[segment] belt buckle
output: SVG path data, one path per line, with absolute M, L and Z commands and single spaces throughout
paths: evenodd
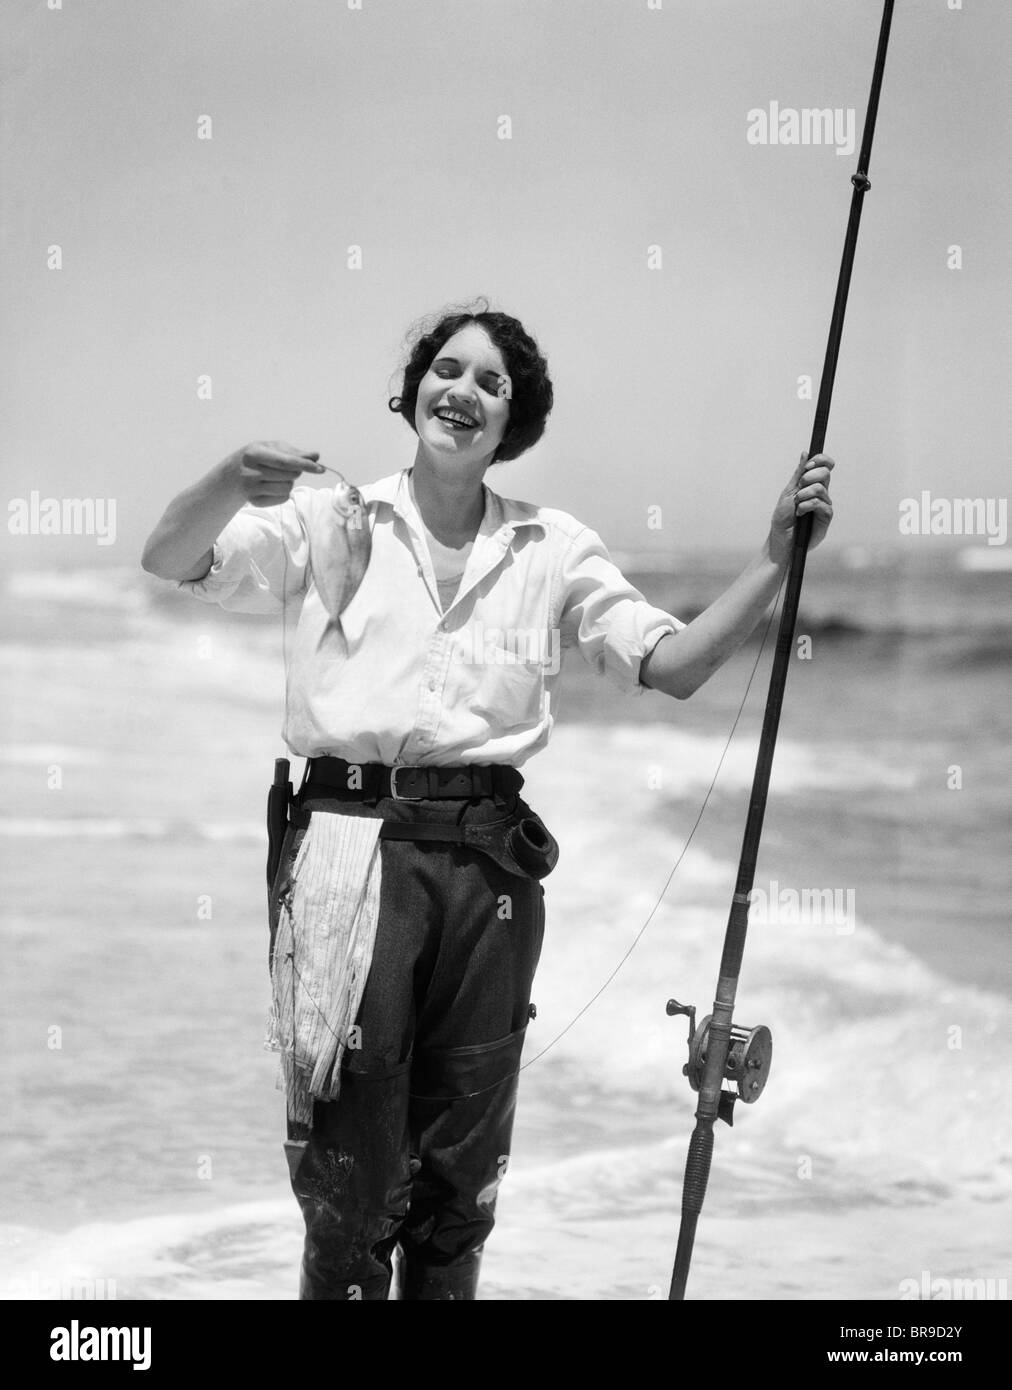
M 391 794 L 394 800 L 405 801 L 418 801 L 425 798 L 421 796 L 412 796 L 401 794 L 397 789 L 397 776 L 400 771 L 407 770 L 413 770 L 407 765 L 399 765 L 391 768 L 390 780 Z

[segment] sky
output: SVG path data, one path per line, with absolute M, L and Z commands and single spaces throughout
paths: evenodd
M 542 441 L 525 456 L 486 475 L 498 492 L 570 510 L 620 552 L 750 549 L 761 544 L 772 508 L 810 434 L 815 400 L 799 397 L 799 376 L 819 379 L 857 158 L 834 143 L 754 144 L 756 110 L 853 109 L 859 144 L 881 12 L 876 0 L 375 0 L 5 0 L 2 98 L 2 437 L 6 498 L 81 496 L 117 500 L 116 543 L 71 536 L 2 536 L 6 565 L 133 563 L 168 500 L 244 442 L 283 438 L 364 484 L 412 463 L 415 437 L 387 408 L 412 322 L 480 295 L 522 320 L 548 357 L 557 401 Z M 898 506 L 908 496 L 1005 496 L 1008 472 L 1004 406 L 1011 374 L 1008 323 L 1010 5 L 1000 0 L 898 0 L 827 443 L 835 460 L 835 545 L 898 545 Z

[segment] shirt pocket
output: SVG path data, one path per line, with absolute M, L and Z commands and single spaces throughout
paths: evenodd
M 557 635 L 550 630 L 550 587 L 547 577 L 520 562 L 499 574 L 495 584 L 475 607 L 471 622 L 462 636 L 462 652 L 472 664 L 469 704 L 473 712 L 501 734 L 533 728 L 543 721 L 547 704 L 546 673 L 559 658 Z
M 518 652 L 510 647 L 489 644 L 482 649 L 482 661 L 475 666 L 475 684 L 471 704 L 473 711 L 504 732 L 531 727 L 542 720 L 546 694 L 544 662 L 539 658 L 533 658 L 525 651 Z

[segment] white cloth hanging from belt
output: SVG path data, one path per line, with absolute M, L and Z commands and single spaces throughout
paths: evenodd
M 342 1058 L 347 1047 L 358 1045 L 353 1031 L 371 963 L 379 912 L 381 882 L 380 819 L 314 810 L 294 862 L 290 884 L 280 901 L 272 971 L 273 998 L 265 1046 L 282 1054 L 278 1086 L 287 1091 L 289 1118 L 311 1124 L 313 1099 L 334 1100 L 339 1095 Z

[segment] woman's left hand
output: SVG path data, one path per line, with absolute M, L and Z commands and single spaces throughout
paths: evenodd
M 835 461 L 827 455 L 818 454 L 810 460 L 805 452 L 778 501 L 772 517 L 768 543 L 770 557 L 778 564 L 786 563 L 791 554 L 796 516 L 813 513 L 813 521 L 809 550 L 814 549 L 824 538 L 833 515 L 833 505 L 829 495 L 829 480 Z

